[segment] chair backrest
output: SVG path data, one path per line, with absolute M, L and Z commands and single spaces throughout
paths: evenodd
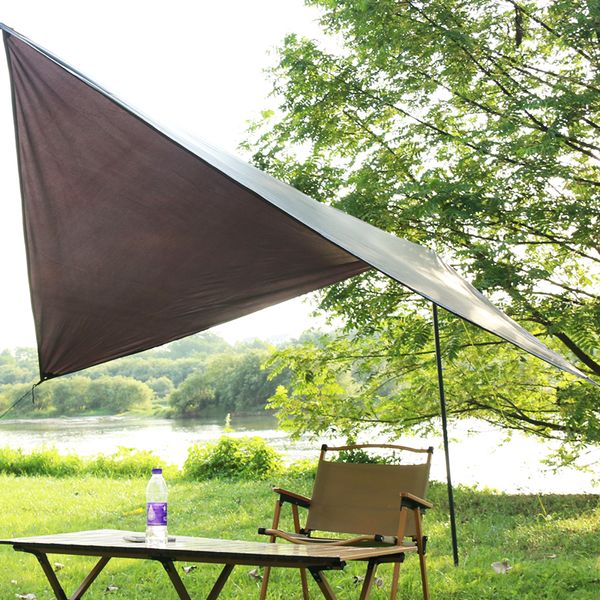
M 398 531 L 400 511 L 400 492 L 407 492 L 425 499 L 427 489 L 433 448 L 417 449 L 387 444 L 365 444 L 361 445 L 328 448 L 323 446 L 319 462 L 305 529 L 339 533 L 396 535 Z M 325 460 L 326 451 L 352 450 L 363 448 L 385 448 L 427 454 L 426 462 L 419 464 L 383 464 L 339 462 Z M 405 532 L 407 538 L 416 535 L 414 520 L 410 510 Z

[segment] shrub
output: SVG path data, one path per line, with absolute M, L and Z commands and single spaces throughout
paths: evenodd
M 339 451 L 336 462 L 356 463 L 363 464 L 392 464 L 397 460 L 395 454 L 392 454 L 388 456 L 384 456 L 375 454 L 371 454 L 359 448 L 355 449 Z
M 282 456 L 272 448 L 261 437 L 243 438 L 235 438 L 223 436 L 216 444 L 195 445 L 190 448 L 183 468 L 184 476 L 193 479 L 207 479 L 219 477 L 228 478 L 253 479 L 261 479 L 282 469 Z
M 286 466 L 285 471 L 285 476 L 296 478 L 306 478 L 311 480 L 315 479 L 318 463 L 318 461 L 314 459 L 300 459 Z
M 111 455 L 99 455 L 89 460 L 72 454 L 62 455 L 54 448 L 39 450 L 35 450 L 30 453 L 25 453 L 20 449 L 0 448 L 0 473 L 18 475 L 64 477 L 87 474 L 98 476 L 121 478 L 144 476 L 149 476 L 152 468 L 163 466 L 163 462 L 150 452 L 120 447 L 118 451 Z M 171 476 L 175 473 L 175 468 L 169 468 Z
M 115 478 L 124 477 L 150 476 L 152 468 L 163 466 L 163 462 L 150 451 L 140 450 L 136 450 L 131 448 L 119 447 L 117 452 L 111 455 L 99 455 L 89 461 L 86 467 L 85 471 L 90 474 L 98 476 L 115 477 Z
M 0 448 L 0 472 L 18 475 L 26 475 L 55 476 L 59 477 L 70 476 L 77 474 L 82 470 L 82 461 L 77 455 L 60 455 L 56 449 L 51 449 L 35 450 L 30 453 L 25 453 L 20 449 Z

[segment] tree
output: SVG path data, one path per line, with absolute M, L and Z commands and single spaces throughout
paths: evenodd
M 156 378 L 152 378 L 146 381 L 146 385 L 152 389 L 157 398 L 161 399 L 166 397 L 174 390 L 174 386 L 171 380 L 165 376 Z
M 8 384 L 6 385 L 0 385 L 0 412 L 3 413 L 16 403 L 13 409 L 16 415 L 20 417 L 38 416 L 43 417 L 54 415 L 53 396 L 51 389 L 40 389 L 33 399 L 27 395 L 31 390 L 31 384 Z
M 153 391 L 144 383 L 128 377 L 116 376 L 112 377 L 102 377 L 91 381 L 86 399 L 86 410 L 109 414 L 115 414 L 134 409 L 144 411 L 149 411 L 152 403 Z
M 273 378 L 269 378 L 269 372 L 261 367 L 270 353 L 264 350 L 247 350 L 239 354 L 224 354 L 213 357 L 207 364 L 206 371 L 206 377 L 210 380 L 215 392 L 215 397 L 218 404 L 223 410 L 234 411 L 254 411 L 264 408 L 269 397 L 275 393 L 278 384 L 284 383 L 287 373 L 279 374 Z
M 327 50 L 314 41 L 287 36 L 273 72 L 275 93 L 280 100 L 280 112 L 267 111 L 250 132 L 255 164 L 322 201 L 330 203 L 381 228 L 434 249 L 521 324 L 594 376 L 600 376 L 599 216 L 600 212 L 600 2 L 589 0 L 525 1 L 393 0 L 309 0 L 323 9 L 322 26 L 336 37 Z M 319 410 L 348 432 L 377 421 L 397 430 L 427 421 L 436 412 L 430 318 L 426 308 L 410 292 L 372 271 L 330 288 L 321 295 L 321 309 L 346 318 L 345 334 L 329 342 L 285 351 L 273 364 L 293 364 L 293 391 L 281 390 L 274 401 L 293 428 L 317 428 Z M 450 413 L 455 416 L 472 415 L 548 437 L 557 436 L 576 445 L 600 440 L 597 389 L 524 357 L 522 353 L 447 315 L 443 322 L 445 360 L 448 365 Z M 360 389 L 340 387 L 341 374 L 360 373 Z
M 169 397 L 169 403 L 174 413 L 183 416 L 204 416 L 207 412 L 250 411 L 263 410 L 269 397 L 275 393 L 277 386 L 288 381 L 287 371 L 283 368 L 274 377 L 269 377 L 269 372 L 261 367 L 270 354 L 264 350 L 247 350 L 239 352 L 218 354 L 209 359 L 203 369 L 189 376 Z
M 173 359 L 153 357 L 149 351 L 135 356 L 126 357 L 101 365 L 90 368 L 85 371 L 89 376 L 94 378 L 106 376 L 118 376 L 131 377 L 144 382 L 164 376 L 169 378 L 175 385 L 179 385 L 188 376 L 200 367 L 204 359 L 198 357 Z
M 92 379 L 81 375 L 73 375 L 68 377 L 54 379 L 41 387 L 42 391 L 45 388 L 51 392 L 52 396 L 52 403 L 55 415 L 82 415 L 90 410 L 89 395 Z
M 173 412 L 176 416 L 189 417 L 202 416 L 207 412 L 214 410 L 216 405 L 214 389 L 210 387 L 203 372 L 198 372 L 192 374 L 175 390 L 169 396 L 169 404 Z
M 23 383 L 36 381 L 37 371 L 37 360 L 35 351 L 32 349 L 19 348 L 13 352 L 6 350 L 0 351 L 0 385 L 5 384 Z
M 160 348 L 155 349 L 149 352 L 148 355 L 174 359 L 196 356 L 204 356 L 225 352 L 230 348 L 229 344 L 222 338 L 210 332 L 203 332 L 170 343 Z

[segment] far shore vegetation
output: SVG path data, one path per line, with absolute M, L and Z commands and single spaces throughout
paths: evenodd
M 231 345 L 218 336 L 210 333 L 201 333 L 137 355 L 123 358 L 70 375 L 45 382 L 36 389 L 33 401 L 19 403 L 5 418 L 35 418 L 69 416 L 131 414 L 176 417 L 203 417 L 214 413 L 241 412 L 250 413 L 264 410 L 269 397 L 275 394 L 278 385 L 286 384 L 290 377 L 284 373 L 270 379 L 269 372 L 261 367 L 275 347 L 259 339 Z M 36 349 L 31 348 L 0 351 L 0 414 L 6 410 L 38 380 Z

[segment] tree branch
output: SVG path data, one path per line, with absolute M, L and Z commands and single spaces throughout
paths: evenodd
M 503 94 L 510 98 L 514 97 L 513 93 L 495 77 L 491 70 L 484 66 L 466 46 L 458 42 L 448 29 L 430 17 L 423 11 L 410 2 L 408 3 L 428 22 L 437 29 L 441 31 L 443 35 L 458 47 L 469 59 L 474 64 L 493 81 Z M 587 156 L 596 160 L 600 160 L 600 158 L 579 145 L 557 130 L 553 130 L 554 135 L 564 140 L 566 145 L 577 151 L 582 153 Z M 510 75 L 503 67 L 493 59 L 491 54 L 488 51 L 487 58 L 493 62 L 500 72 L 522 91 L 531 96 L 538 97 L 531 93 L 531 89 L 524 86 Z M 551 129 L 547 126 L 529 111 L 523 108 L 523 111 L 537 127 L 547 132 Z M 517 8 L 517 3 L 512 0 L 509 1 Z M 599 148 L 593 146 L 594 149 L 600 150 Z
M 537 23 L 552 35 L 564 42 L 565 37 L 532 12 L 527 10 L 519 3 L 514 0 L 506 0 L 509 2 L 516 8 L 520 10 L 532 20 Z M 589 55 L 581 49 L 574 46 L 570 43 L 566 43 L 567 46 L 594 65 L 595 61 L 593 57 Z

